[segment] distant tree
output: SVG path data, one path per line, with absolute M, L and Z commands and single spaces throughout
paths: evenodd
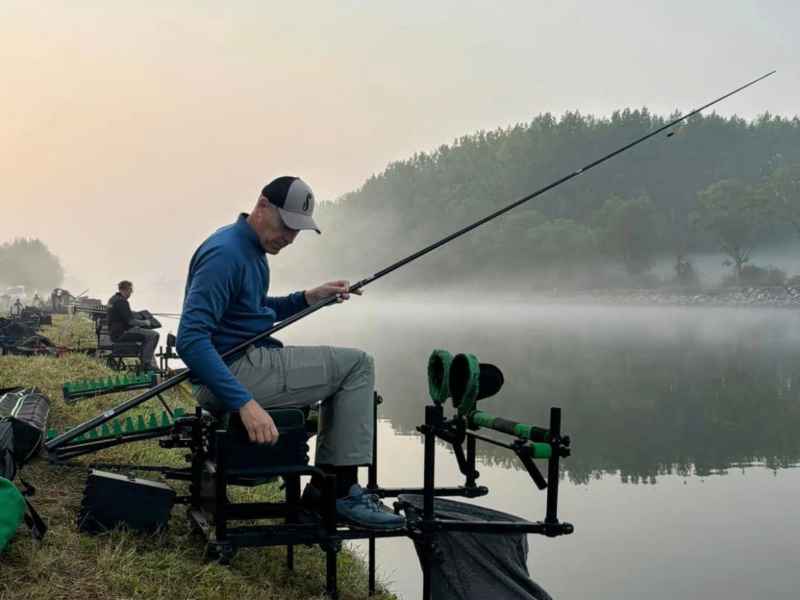
M 506 216 L 504 220 L 493 223 L 496 227 L 488 228 L 484 234 L 494 234 L 495 238 L 492 242 L 488 244 L 476 236 L 475 243 L 483 243 L 484 249 L 489 250 L 493 259 L 500 268 L 512 265 L 522 269 L 539 264 L 541 258 L 530 244 L 530 235 L 540 227 L 547 223 L 547 218 L 535 210 L 524 209 Z M 480 251 L 480 247 L 475 248 Z
M 672 266 L 675 272 L 675 281 L 680 289 L 697 287 L 700 283 L 700 279 L 692 259 L 684 255 L 679 246 L 676 245 L 673 249 L 675 257 L 675 261 Z
M 763 233 L 765 224 L 771 213 L 769 201 L 752 186 L 742 182 L 733 180 L 724 180 L 708 186 L 705 190 L 698 193 L 698 198 L 704 210 L 704 214 L 692 214 L 692 221 L 695 225 L 715 232 L 719 238 L 720 249 L 730 257 L 729 263 L 733 266 L 736 277 L 741 280 L 743 265 L 747 264 Z
M 60 261 L 40 239 L 16 238 L 14 241 L 0 245 L 0 283 L 7 286 L 14 285 L 23 285 L 30 291 L 36 290 L 40 292 L 49 291 L 56 287 L 60 286 L 63 280 L 64 271 Z
M 606 225 L 601 233 L 602 245 L 607 253 L 621 261 L 626 272 L 631 276 L 639 276 L 649 271 L 655 261 L 657 245 L 658 219 L 655 206 L 647 196 L 640 196 L 629 199 L 613 196 L 604 203 L 603 207 L 595 212 L 595 218 Z
M 567 263 L 588 259 L 595 255 L 597 240 L 594 231 L 587 225 L 571 219 L 555 219 L 542 224 L 528 233 L 528 239 L 533 251 L 541 260 L 554 264 Z
M 587 225 L 568 219 L 548 219 L 536 210 L 523 210 L 509 216 L 504 220 L 498 220 L 474 232 L 469 239 L 469 249 L 466 253 L 467 263 L 473 266 L 492 266 L 496 271 L 525 272 L 541 268 L 567 273 L 572 265 L 595 256 L 596 242 L 593 230 Z
M 800 240 L 800 162 L 781 166 L 776 169 L 762 187 L 762 191 L 772 204 L 776 214 L 780 220 L 792 227 Z

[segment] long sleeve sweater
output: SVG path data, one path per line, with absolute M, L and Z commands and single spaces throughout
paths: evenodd
M 210 236 L 195 253 L 190 264 L 176 348 L 183 361 L 192 372 L 192 380 L 206 385 L 218 400 L 230 411 L 237 410 L 252 398 L 249 392 L 232 374 L 228 366 L 242 356 L 243 352 L 223 360 L 220 355 L 307 307 L 303 292 L 296 292 L 284 297 L 267 297 L 270 280 L 268 261 L 256 234 L 246 221 L 243 213 L 234 224 L 222 228 Z M 267 336 L 257 343 L 256 347 L 282 347 L 281 342 Z

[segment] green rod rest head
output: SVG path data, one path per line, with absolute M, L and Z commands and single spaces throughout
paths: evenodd
M 474 355 L 462 353 L 457 355 L 453 360 L 450 368 L 449 385 L 454 406 L 461 415 L 468 415 L 475 407 L 477 400 L 493 396 L 498 393 L 504 383 L 504 378 L 502 373 L 495 365 L 480 363 Z
M 450 369 L 453 358 L 451 353 L 445 350 L 435 349 L 429 358 L 427 369 L 429 392 L 434 404 L 444 404 L 450 396 L 449 379 Z

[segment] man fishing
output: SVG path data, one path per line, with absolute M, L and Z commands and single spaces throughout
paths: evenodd
M 113 343 L 141 343 L 140 359 L 142 372 L 157 371 L 154 353 L 160 337 L 158 333 L 150 328 L 151 324 L 148 319 L 137 319 L 134 315 L 128 302 L 133 292 L 133 283 L 124 279 L 118 285 L 118 292 L 108 300 L 106 307 L 109 337 Z
M 269 297 L 270 272 L 266 254 L 275 255 L 294 241 L 301 230 L 320 231 L 313 218 L 314 194 L 300 178 L 283 176 L 264 187 L 251 214 L 240 214 L 236 222 L 220 229 L 204 241 L 191 259 L 177 341 L 177 352 L 196 377 L 198 403 L 212 413 L 238 411 L 252 443 L 275 444 L 279 435 L 267 409 L 305 407 L 322 400 L 315 466 L 337 478 L 337 510 L 342 520 L 360 527 L 385 530 L 403 527 L 404 517 L 387 512 L 373 495 L 365 494 L 358 482 L 358 467 L 372 463 L 375 372 L 372 357 L 358 349 L 328 347 L 284 347 L 278 340 L 267 336 L 240 353 L 223 360 L 220 355 L 291 316 L 338 293 L 340 302 L 349 299 L 349 281 L 339 280 L 283 297 Z M 303 492 L 303 504 L 313 510 L 320 502 L 321 478 L 315 476 Z

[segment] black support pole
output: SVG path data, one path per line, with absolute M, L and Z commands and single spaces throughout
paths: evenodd
M 372 461 L 368 468 L 368 489 L 373 490 L 378 488 L 378 474 L 377 470 L 378 462 L 378 406 L 381 402 L 380 396 L 375 391 L 374 394 L 373 432 L 373 444 Z
M 369 550 L 368 567 L 369 571 L 368 578 L 368 597 L 374 597 L 376 590 L 376 539 L 373 535 L 368 541 Z
M 297 512 L 299 508 L 301 500 L 300 479 L 300 475 L 290 475 L 285 478 L 285 499 L 287 506 L 291 510 L 285 518 L 285 523 L 297 523 Z M 287 544 L 287 570 L 294 571 L 294 544 Z
M 368 489 L 372 490 L 378 488 L 378 475 L 377 471 L 378 465 L 378 407 L 381 402 L 381 399 L 377 392 L 374 392 L 373 434 L 373 450 L 372 461 L 368 468 Z M 376 538 L 373 536 L 368 538 L 368 597 L 374 597 L 376 589 Z
M 546 517 L 545 522 L 549 524 L 554 524 L 558 523 L 557 512 L 559 472 L 560 443 L 561 427 L 561 409 L 557 407 L 551 407 L 550 414 L 550 423 L 551 443 L 552 451 L 548 463 L 547 498 Z
M 325 530 L 326 560 L 326 589 L 328 596 L 334 600 L 338 600 L 338 573 L 337 556 L 338 552 L 337 543 L 337 519 L 335 503 L 336 499 L 336 475 L 325 475 L 323 482 L 324 488 L 322 497 L 323 509 L 323 517 Z
M 227 442 L 229 434 L 227 430 L 219 430 L 215 432 L 216 442 L 216 468 L 214 484 L 215 488 L 215 525 L 216 539 L 217 543 L 224 543 L 227 538 L 227 516 L 226 512 L 227 498 Z
M 440 418 L 442 411 L 441 405 L 432 406 L 428 405 L 425 409 L 424 444 L 424 478 L 422 540 L 423 550 L 422 554 L 423 584 L 422 600 L 430 600 L 432 592 L 431 581 L 431 573 L 434 556 L 435 534 L 433 530 L 435 518 L 434 501 L 435 467 L 435 445 L 436 437 L 435 430 Z
M 466 487 L 475 487 L 478 474 L 476 470 L 476 440 L 474 436 L 470 436 L 468 435 L 466 440 L 467 444 L 467 464 L 468 474 L 466 478 Z

